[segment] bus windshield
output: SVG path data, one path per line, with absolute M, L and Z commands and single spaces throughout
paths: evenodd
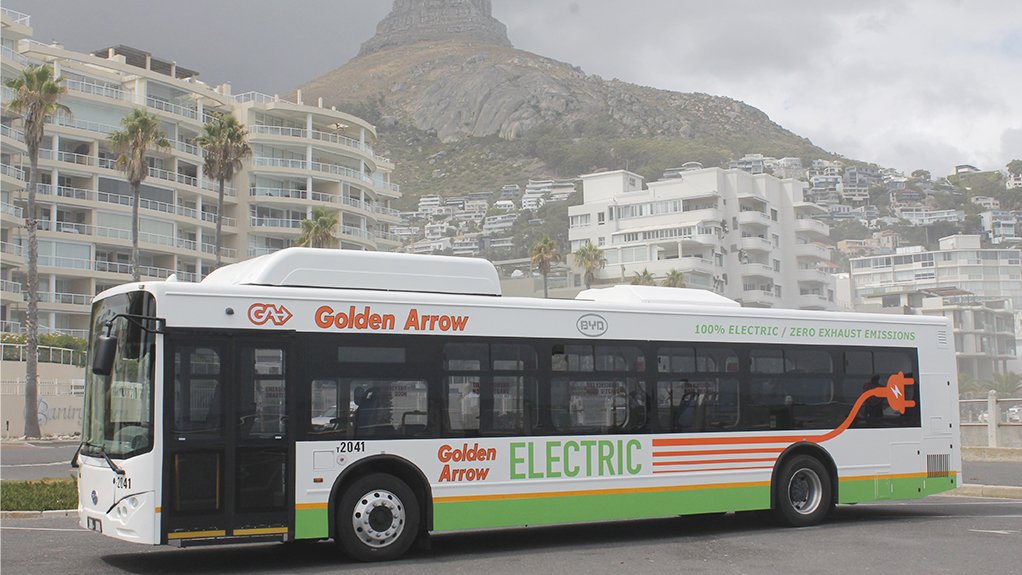
M 139 321 L 117 316 L 121 314 L 150 317 L 155 313 L 155 302 L 152 295 L 144 292 L 134 292 L 110 297 L 95 303 L 92 312 L 89 352 L 90 361 L 95 353 L 99 336 L 107 332 L 106 322 L 113 319 L 110 334 L 117 338 L 116 354 L 110 376 L 95 375 L 90 368 L 86 370 L 85 403 L 82 454 L 89 455 L 125 458 L 150 450 L 152 446 L 155 334 L 142 329 Z

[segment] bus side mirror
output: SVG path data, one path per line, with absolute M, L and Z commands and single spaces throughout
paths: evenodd
M 118 340 L 116 336 L 108 335 L 99 335 L 91 368 L 94 375 L 107 376 L 111 373 L 117 349 Z

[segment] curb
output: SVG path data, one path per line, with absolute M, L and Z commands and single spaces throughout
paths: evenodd
M 5 519 L 20 519 L 29 518 L 52 517 L 77 517 L 78 509 L 67 509 L 65 510 L 28 511 L 4 511 L 0 512 L 0 518 Z
M 944 493 L 945 495 L 969 497 L 985 497 L 994 498 L 1017 499 L 1022 500 L 1022 486 L 1006 486 L 990 485 L 968 484 L 962 484 L 958 489 Z

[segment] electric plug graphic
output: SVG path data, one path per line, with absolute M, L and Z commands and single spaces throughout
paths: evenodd
M 905 395 L 905 387 L 916 384 L 914 378 L 906 377 L 902 371 L 891 375 L 888 379 L 887 386 L 881 390 L 883 395 L 887 400 L 892 409 L 893 409 L 904 415 L 906 409 L 916 405 L 915 400 L 906 400 Z

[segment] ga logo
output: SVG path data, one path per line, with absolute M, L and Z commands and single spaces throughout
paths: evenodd
M 271 321 L 275 326 L 281 326 L 285 324 L 292 318 L 292 314 L 287 308 L 282 305 L 257 303 L 251 305 L 248 310 L 248 317 L 251 323 L 255 325 L 263 325 Z

